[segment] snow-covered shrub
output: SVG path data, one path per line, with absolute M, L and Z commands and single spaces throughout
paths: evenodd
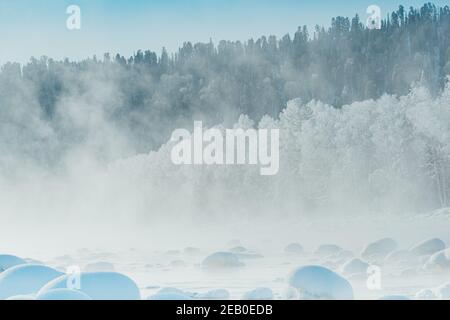
M 88 273 L 82 272 L 80 275 L 80 290 L 86 294 L 94 300 L 140 300 L 140 292 L 135 282 L 125 275 L 115 272 L 98 272 Z M 69 276 L 65 275 L 55 279 L 44 286 L 39 292 L 40 296 L 50 290 L 67 288 L 68 284 L 70 280 Z
M 13 296 L 22 295 L 28 295 L 37 293 L 44 285 L 56 278 L 60 277 L 63 273 L 47 266 L 39 265 L 30 265 L 26 264 L 13 267 L 0 274 L 0 300 Z
M 297 289 L 301 299 L 324 299 L 347 300 L 353 299 L 353 291 L 352 287 L 348 281 L 334 272 L 326 268 L 319 266 L 305 266 L 297 269 L 291 274 L 288 281 L 290 286 Z

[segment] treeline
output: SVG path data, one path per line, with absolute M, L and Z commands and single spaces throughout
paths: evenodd
M 191 123 L 194 118 L 211 123 L 234 122 L 241 113 L 257 120 L 264 115 L 277 116 L 290 99 L 299 98 L 306 102 L 316 99 L 337 107 L 356 101 L 379 98 L 384 93 L 402 95 L 407 94 L 412 84 L 419 82 L 436 94 L 445 86 L 446 75 L 450 75 L 450 9 L 447 5 L 441 9 L 429 3 L 418 9 L 401 7 L 382 22 L 382 30 L 369 30 L 357 15 L 351 19 L 344 17 L 333 18 L 329 29 L 317 26 L 313 31 L 301 26 L 292 37 L 288 34 L 280 39 L 272 36 L 241 42 L 222 41 L 216 45 L 212 43 L 185 43 L 176 54 L 170 55 L 164 49 L 161 54 L 150 51 L 138 51 L 131 57 L 106 54 L 101 59 L 93 58 L 78 62 L 53 60 L 49 58 L 32 59 L 24 67 L 14 62 L 2 66 L 0 76 L 0 105 L 4 112 L 18 104 L 38 107 L 45 119 L 55 121 L 64 113 L 68 97 L 79 97 L 94 108 L 107 105 L 105 115 L 119 127 L 127 129 L 142 150 L 157 146 L 167 139 L 169 133 L 175 126 Z M 109 98 L 100 101 L 103 93 Z M 100 95 L 96 100 L 91 96 L 96 94 Z M 62 130 L 59 124 L 55 130 Z

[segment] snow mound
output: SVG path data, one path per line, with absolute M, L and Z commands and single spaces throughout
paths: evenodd
M 336 254 L 344 249 L 336 245 L 332 244 L 324 244 L 322 245 L 321 245 L 316 249 L 314 253 L 318 255 L 325 256 Z
M 350 259 L 354 257 L 354 253 L 348 250 L 342 250 L 327 256 L 326 255 L 325 259 L 330 260 L 335 260 Z
M 163 295 L 170 294 L 187 295 L 183 290 L 173 287 L 165 287 L 158 290 L 159 291 L 155 294 Z
M 425 255 L 431 255 L 446 248 L 446 244 L 440 239 L 436 238 L 431 239 L 425 240 L 413 246 L 410 250 L 413 253 L 420 256 Z
M 448 283 L 441 286 L 436 289 L 436 294 L 437 298 L 441 299 L 442 300 L 450 300 L 450 283 Z
M 300 296 L 299 291 L 295 288 L 288 286 L 290 287 L 285 288 L 285 289 L 282 295 L 284 300 L 299 300 L 300 298 Z
M 298 243 L 292 243 L 288 245 L 287 245 L 284 250 L 287 253 L 293 253 L 298 254 L 303 253 L 303 247 Z
M 374 260 L 383 259 L 391 252 L 396 250 L 398 246 L 397 242 L 394 240 L 390 238 L 384 238 L 369 244 L 366 247 L 363 251 L 361 255 L 364 259 L 369 260 Z
M 412 300 L 408 297 L 403 295 L 388 295 L 380 298 L 377 300 L 393 300 L 397 301 L 406 300 Z
M 0 274 L 0 300 L 19 295 L 28 295 L 37 293 L 42 286 L 56 278 L 61 276 L 63 273 L 49 267 L 41 265 L 29 265 L 19 265 L 8 269 Z
M 114 272 L 96 272 L 88 273 L 84 272 L 80 274 L 80 290 L 82 291 L 94 300 L 140 300 L 140 292 L 135 282 L 128 277 L 122 274 Z M 70 282 L 71 279 L 66 274 L 52 281 L 43 287 L 39 292 L 40 296 L 48 291 L 56 289 L 65 289 Z
M 244 294 L 243 299 L 246 300 L 272 300 L 274 297 L 272 289 L 264 287 L 260 287 L 250 291 Z
M 357 258 L 354 258 L 342 265 L 341 269 L 342 273 L 346 274 L 347 275 L 357 275 L 366 274 L 369 267 L 369 264 Z
M 415 299 L 420 300 L 433 300 L 437 298 L 433 290 L 429 289 L 423 289 L 419 291 L 415 294 Z
M 84 300 L 92 300 L 90 297 L 81 291 L 68 289 L 53 289 L 55 290 L 50 290 L 38 295 L 35 300 L 46 300 L 57 301 Z
M 429 258 L 427 262 L 425 263 L 424 268 L 428 270 L 449 270 L 450 268 L 450 249 L 446 249 L 441 251 L 437 252 L 430 257 Z
M 210 255 L 203 260 L 202 265 L 204 267 L 214 269 L 238 267 L 244 265 L 240 261 L 237 255 L 234 254 L 229 252 L 217 252 Z
M 215 289 L 217 290 L 212 290 L 205 293 L 196 294 L 195 297 L 196 299 L 213 300 L 227 300 L 230 298 L 230 294 L 227 290 L 223 289 Z
M 178 301 L 189 300 L 193 300 L 192 298 L 186 295 L 173 293 L 169 293 L 165 294 L 156 294 L 151 296 L 146 299 L 149 300 L 164 300 L 171 301 L 169 300 Z
M 0 273 L 8 269 L 17 265 L 27 264 L 26 260 L 23 259 L 13 255 L 0 255 Z
M 201 253 L 201 250 L 197 248 L 193 247 L 186 247 L 183 251 L 184 254 L 189 255 L 197 255 Z
M 108 262 L 97 262 L 93 263 L 90 263 L 85 266 L 84 269 L 85 272 L 111 272 L 115 271 L 115 268 L 113 264 Z
M 384 260 L 386 263 L 393 264 L 409 264 L 419 261 L 417 260 L 417 256 L 410 251 L 408 250 L 397 250 L 391 252 L 386 256 Z
M 242 253 L 247 251 L 248 250 L 244 247 L 240 246 L 235 246 L 237 247 L 234 247 L 228 250 L 231 252 L 234 253 Z
M 297 269 L 289 276 L 289 285 L 297 289 L 299 293 L 299 297 L 302 299 L 317 299 L 340 300 L 348 300 L 353 299 L 353 291 L 352 287 L 348 281 L 334 272 L 326 268 L 319 266 L 305 266 Z

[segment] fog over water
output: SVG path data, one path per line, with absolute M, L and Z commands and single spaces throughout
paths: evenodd
M 450 64 L 449 45 L 443 35 L 450 26 L 450 9 L 426 5 L 421 10 L 398 9 L 394 20 L 383 24 L 384 34 L 367 30 L 358 18 L 335 18 L 328 30 L 299 28 L 294 38 L 264 37 L 246 42 L 185 43 L 176 55 L 170 57 L 166 52 L 138 51 L 129 59 L 119 55 L 87 59 L 80 62 L 56 61 L 46 57 L 31 60 L 26 64 L 8 63 L 2 66 L 0 77 L 0 217 L 4 237 L 9 239 L 17 234 L 27 242 L 29 234 L 42 234 L 41 241 L 66 234 L 69 242 L 97 240 L 108 243 L 124 238 L 137 242 L 153 239 L 184 236 L 193 241 L 210 237 L 239 237 L 272 232 L 281 237 L 288 236 L 311 221 L 364 218 L 412 217 L 448 207 L 450 175 L 450 88 L 447 77 Z M 171 132 L 178 127 L 192 131 L 194 120 L 204 121 L 206 128 L 280 129 L 280 170 L 276 176 L 260 176 L 259 166 L 175 166 L 171 160 Z M 434 37 L 425 37 L 431 29 Z

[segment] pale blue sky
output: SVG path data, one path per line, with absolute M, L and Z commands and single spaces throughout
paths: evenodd
M 73 59 L 79 59 L 96 54 L 101 57 L 104 52 L 131 54 L 138 49 L 149 49 L 159 52 L 164 45 L 172 53 L 185 41 L 206 42 L 211 38 L 216 42 L 223 39 L 244 41 L 250 38 L 273 34 L 279 36 L 295 32 L 299 25 L 307 25 L 312 27 L 316 24 L 328 26 L 332 17 L 337 15 L 352 16 L 357 12 L 365 20 L 367 5 L 376 4 L 382 8 L 382 14 L 385 15 L 402 4 L 406 7 L 422 5 L 425 1 L 379 0 L 313 0 L 132 0 L 0 0 L 0 64 L 10 60 L 25 62 L 32 56 L 47 55 L 58 59 L 66 57 Z M 66 26 L 66 7 L 71 4 L 79 5 L 82 11 L 82 29 L 78 31 L 67 31 Z M 435 0 L 436 5 L 446 5 L 449 1 Z

